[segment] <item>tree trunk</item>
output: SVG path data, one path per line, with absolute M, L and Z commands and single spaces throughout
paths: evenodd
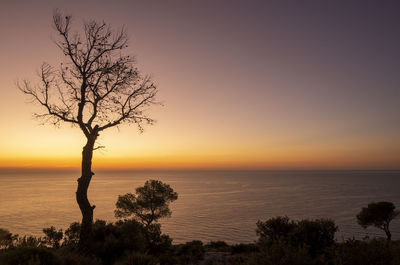
M 391 241 L 391 233 L 388 226 L 389 225 L 385 226 L 384 230 L 386 234 L 387 238 L 387 241 Z
M 83 148 L 82 155 L 81 176 L 78 180 L 78 187 L 76 193 L 76 199 L 82 214 L 82 218 L 80 235 L 79 244 L 79 249 L 84 252 L 88 252 L 89 251 L 92 234 L 93 212 L 95 206 L 90 204 L 89 199 L 88 201 L 87 193 L 91 179 L 94 174 L 91 170 L 92 159 L 95 141 L 97 137 L 97 133 L 95 133 L 87 138 L 87 143 Z

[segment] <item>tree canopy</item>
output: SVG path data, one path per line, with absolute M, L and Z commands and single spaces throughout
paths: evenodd
M 395 211 L 395 205 L 391 202 L 382 201 L 380 202 L 373 202 L 367 205 L 369 206 L 363 208 L 357 216 L 357 222 L 364 228 L 371 226 L 373 226 L 383 230 L 386 234 L 388 240 L 391 240 L 391 233 L 389 229 L 389 223 L 393 220 L 399 215 L 400 211 Z
M 161 218 L 171 216 L 171 211 L 169 208 L 169 204 L 177 199 L 178 195 L 169 185 L 158 180 L 148 180 L 143 187 L 138 187 L 135 192 L 135 194 L 129 193 L 119 196 L 116 205 L 115 216 L 118 218 L 130 217 L 131 216 L 141 222 L 146 226 L 150 226 L 153 222 L 157 222 Z

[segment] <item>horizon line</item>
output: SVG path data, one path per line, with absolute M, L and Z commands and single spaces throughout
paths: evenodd
M 312 171 L 396 171 L 400 171 L 400 168 L 290 168 L 292 167 L 284 168 L 233 168 L 235 167 L 229 168 L 228 167 L 224 168 L 190 167 L 159 168 L 156 167 L 152 168 L 102 168 L 94 169 L 93 172 L 109 172 L 150 171 L 305 171 L 303 172 Z M 0 173 L 17 173 L 30 172 L 34 173 L 47 172 L 74 172 L 82 170 L 77 167 L 4 167 L 0 166 Z

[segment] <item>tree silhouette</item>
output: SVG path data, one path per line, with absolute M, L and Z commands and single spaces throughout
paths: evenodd
M 82 152 L 81 177 L 78 178 L 78 185 L 76 193 L 76 199 L 82 214 L 82 221 L 79 244 L 81 250 L 86 249 L 90 241 L 93 218 L 93 210 L 96 206 L 89 203 L 87 193 L 93 173 L 91 168 L 92 164 L 93 151 L 100 147 L 95 145 L 96 139 L 103 130 L 126 123 L 135 123 L 141 132 L 144 124 L 152 124 L 153 120 L 145 114 L 148 107 L 157 104 L 155 97 L 157 93 L 157 89 L 150 77 L 141 75 L 136 67 L 134 58 L 121 52 L 127 47 L 127 37 L 124 28 L 113 31 L 106 23 L 92 20 L 83 24 L 83 30 L 76 32 L 71 32 L 71 15 L 64 16 L 60 11 L 55 11 L 53 15 L 53 23 L 57 33 L 56 44 L 60 49 L 67 60 L 61 63 L 58 70 L 46 63 L 43 63 L 40 70 L 40 85 L 33 86 L 26 80 L 18 84 L 19 89 L 41 106 L 44 112 L 34 114 L 37 118 L 42 119 L 44 123 L 51 123 L 55 125 L 62 123 L 69 123 L 81 129 L 87 140 Z
M 170 216 L 171 212 L 169 208 L 169 203 L 178 199 L 178 195 L 169 185 L 157 180 L 148 180 L 143 187 L 137 187 L 135 194 L 129 193 L 119 196 L 116 205 L 115 216 L 118 218 L 122 218 L 132 216 L 139 221 L 146 227 L 150 227 L 153 222 L 157 222 L 161 218 Z
M 54 226 L 49 227 L 51 228 L 43 228 L 43 232 L 45 235 L 45 237 L 43 239 L 43 243 L 50 247 L 54 248 L 58 248 L 61 246 L 60 243 L 63 238 L 64 233 L 63 233 L 62 229 L 58 230 L 58 232 Z
M 374 226 L 383 230 L 386 234 L 388 242 L 391 240 L 391 233 L 389 229 L 389 225 L 391 221 L 397 217 L 400 213 L 400 211 L 396 211 L 393 203 L 389 202 L 381 201 L 383 202 L 373 202 L 369 204 L 365 209 L 364 206 L 357 216 L 358 225 L 359 223 L 363 228 L 367 228 L 369 226 Z

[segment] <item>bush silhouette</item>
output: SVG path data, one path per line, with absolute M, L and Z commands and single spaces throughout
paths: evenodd
M 5 265 L 20 265 L 24 264 L 35 265 L 60 265 L 61 263 L 58 257 L 53 250 L 45 248 L 31 247 L 20 247 L 16 248 L 10 249 L 8 251 L 1 254 L 0 257 L 0 264 Z
M 257 224 L 257 228 L 256 232 L 259 237 L 259 240 L 266 242 L 264 243 L 269 243 L 281 240 L 288 243 L 291 238 L 295 228 L 296 228 L 296 224 L 292 221 L 286 216 L 279 216 L 270 219 L 264 222 L 258 221 Z
M 11 233 L 6 229 L 4 229 L 0 228 L 0 250 L 2 249 L 6 249 L 13 245 L 14 240 L 17 238 L 17 235 L 14 235 Z
M 44 239 L 43 237 L 43 242 L 48 246 L 54 248 L 58 248 L 60 247 L 60 243 L 63 238 L 63 233 L 61 229 L 57 231 L 54 226 L 49 227 L 51 228 L 45 228 L 44 227 L 43 232 L 45 235 Z
M 272 218 L 264 222 L 258 221 L 256 231 L 259 236 L 258 242 L 261 248 L 267 248 L 277 244 L 279 245 L 284 244 L 299 249 L 307 250 L 313 256 L 320 254 L 327 248 L 331 246 L 335 243 L 334 236 L 338 228 L 332 220 L 324 219 L 292 221 L 287 217 L 277 216 L 279 217 Z

